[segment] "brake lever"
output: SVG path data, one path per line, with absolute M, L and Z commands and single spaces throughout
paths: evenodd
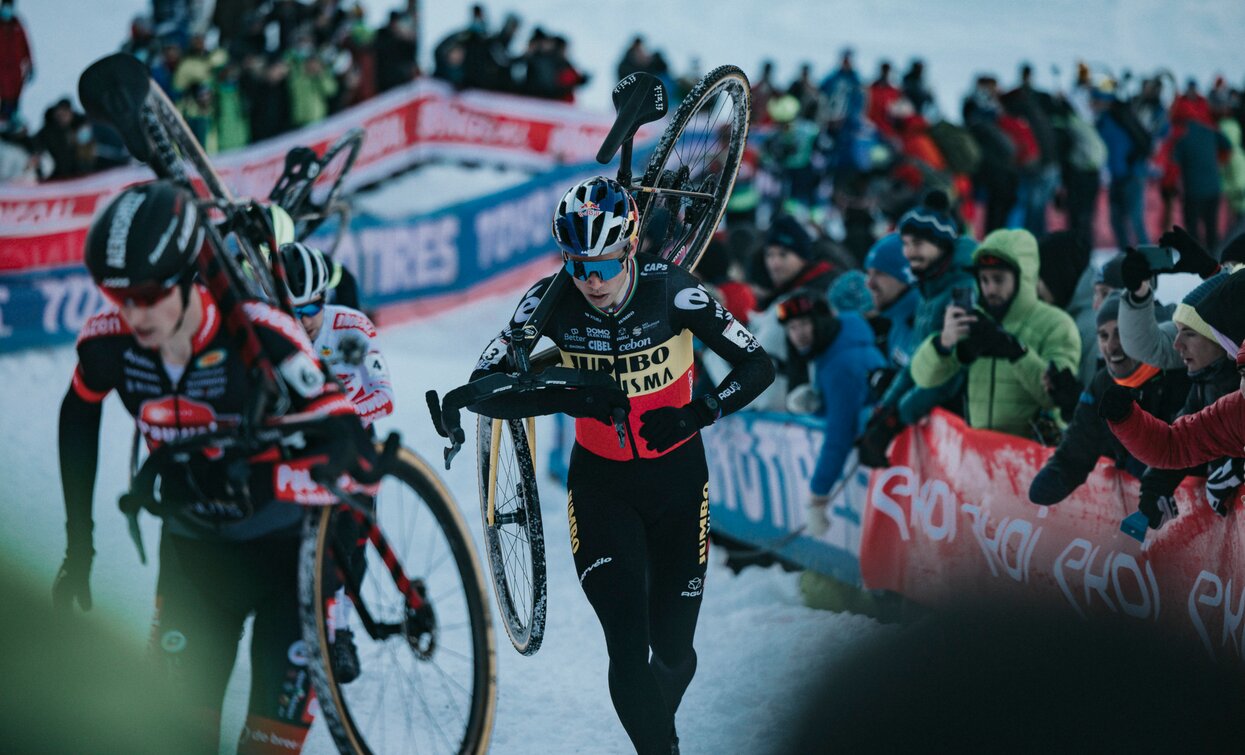
M 450 469 L 452 460 L 459 452 L 465 440 L 465 434 L 461 427 L 460 416 L 456 407 L 447 415 L 444 411 L 436 390 L 428 390 L 426 394 L 426 400 L 434 426 L 440 436 L 450 440 L 451 445 L 443 450 L 446 471 Z M 447 416 L 452 420 L 451 426 L 445 423 Z

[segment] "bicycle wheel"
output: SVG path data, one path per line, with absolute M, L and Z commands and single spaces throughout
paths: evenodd
M 515 649 L 523 655 L 532 655 L 538 650 L 543 638 L 547 597 L 543 533 L 533 460 L 534 427 L 529 420 L 496 420 L 480 415 L 477 419 L 477 463 L 481 510 L 485 535 L 485 549 L 489 562 L 496 600 L 508 635 Z
M 491 620 L 484 595 L 484 584 L 465 525 L 445 487 L 427 465 L 410 451 L 401 449 L 394 469 L 383 478 L 375 503 L 377 527 L 374 531 L 345 506 L 329 507 L 307 516 L 300 559 L 300 600 L 304 642 L 313 652 L 308 666 L 328 729 L 341 753 L 484 753 L 491 735 L 496 703 L 496 662 Z M 343 625 L 351 631 L 358 654 L 359 677 L 343 681 L 332 661 L 333 643 Z M 394 559 L 431 611 L 411 612 L 406 593 L 389 567 Z M 345 610 L 329 601 L 343 582 L 359 586 Z M 358 547 L 366 549 L 365 565 L 359 568 Z
M 640 238 L 649 239 L 648 226 L 653 222 L 664 223 L 662 247 L 643 249 L 692 271 L 721 220 L 739 168 L 747 135 L 750 111 L 750 88 L 747 78 L 739 68 L 727 64 L 705 75 L 688 94 L 672 117 L 647 165 L 637 196 L 641 217 Z M 684 193 L 661 193 L 662 189 Z

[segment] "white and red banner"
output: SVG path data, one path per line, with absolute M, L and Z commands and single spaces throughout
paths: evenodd
M 1186 480 L 1177 493 L 1180 516 L 1161 530 L 1148 532 L 1144 545 L 1120 531 L 1120 521 L 1137 508 L 1138 481 L 1102 460 L 1085 484 L 1057 506 L 1043 507 L 1028 502 L 1029 483 L 1053 450 L 1013 436 L 967 428 L 959 418 L 938 410 L 926 421 L 900 435 L 892 451 L 893 468 L 872 473 L 860 552 L 860 568 L 865 587 L 894 590 L 917 602 L 936 607 L 976 600 L 1028 601 L 1089 618 L 1106 615 L 1159 624 L 1199 639 L 1216 658 L 1245 658 L 1245 521 L 1237 506 L 1227 518 L 1217 517 L 1205 503 L 1201 478 Z
M 542 170 L 563 164 L 584 162 L 593 158 L 613 122 L 613 114 L 586 111 L 564 103 L 483 92 L 456 93 L 440 81 L 420 80 L 333 116 L 316 125 L 212 158 L 225 183 L 239 196 L 265 198 L 281 174 L 287 150 L 297 145 L 308 146 L 319 152 L 351 128 L 361 127 L 368 133 L 357 161 L 346 182 L 348 189 L 374 182 L 418 162 L 440 158 L 490 162 Z M 79 179 L 36 185 L 0 185 L 0 273 L 80 263 L 85 232 L 98 207 L 126 186 L 152 177 L 148 168 L 137 166 L 117 169 Z M 655 133 L 651 126 L 643 135 Z

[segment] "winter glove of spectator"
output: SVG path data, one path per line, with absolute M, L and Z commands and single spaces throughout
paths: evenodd
M 859 460 L 862 465 L 872 468 L 886 468 L 890 466 L 887 450 L 891 442 L 903 429 L 903 425 L 899 418 L 897 409 L 891 406 L 882 406 L 875 409 L 864 430 L 856 442 Z
M 353 366 L 362 365 L 367 352 L 367 340 L 360 334 L 348 332 L 341 336 L 338 343 L 338 352 L 342 363 Z
M 830 527 L 830 521 L 828 517 L 828 503 L 824 502 L 819 504 L 815 502 L 811 502 L 805 505 L 805 521 L 807 532 L 814 537 L 820 537 L 826 533 Z
M 1048 364 L 1047 375 L 1051 386 L 1050 397 L 1061 413 L 1065 422 L 1071 422 L 1077 405 L 1083 392 L 1083 388 L 1079 380 L 1070 368 L 1057 369 L 1053 362 Z
M 660 454 L 693 435 L 700 429 L 711 424 L 717 419 L 718 409 L 716 400 L 708 397 L 699 397 L 680 408 L 670 407 L 662 407 L 645 412 L 640 418 L 641 424 L 640 435 L 650 450 Z
M 793 414 L 818 414 L 822 408 L 821 396 L 815 387 L 810 384 L 806 383 L 795 387 L 789 393 L 786 400 L 787 411 Z
M 1174 496 L 1168 495 L 1156 495 L 1147 493 L 1142 495 L 1139 504 L 1139 510 L 1147 517 L 1149 529 L 1158 530 L 1165 524 L 1179 515 Z
M 94 552 L 89 546 L 85 549 L 69 549 L 56 576 L 52 590 L 53 608 L 58 611 L 71 611 L 75 600 L 82 611 L 89 611 L 93 607 L 89 581 Z
M 1006 359 L 1010 362 L 1015 362 L 1027 353 L 1026 347 L 1011 333 L 1006 330 L 999 324 L 980 317 L 972 326 L 968 340 L 975 345 L 980 355 Z
M 1033 503 L 1045 506 L 1056 504 L 1062 501 L 1077 487 L 1069 483 L 1064 479 L 1058 465 L 1051 463 L 1043 467 L 1033 479 L 1028 492 L 1029 500 Z
M 1134 248 L 1128 247 L 1125 251 L 1125 255 L 1120 267 L 1120 272 L 1126 289 L 1130 292 L 1137 292 L 1143 284 L 1149 281 L 1154 275 L 1146 258 Z
M 1206 492 L 1207 502 L 1215 513 L 1222 517 L 1226 517 L 1233 502 L 1238 489 L 1245 480 L 1245 459 L 1237 458 L 1226 458 L 1219 464 L 1212 463 L 1212 468 L 1206 482 Z
M 1195 238 L 1180 226 L 1173 226 L 1172 230 L 1166 232 L 1159 237 L 1159 246 L 1172 248 L 1179 253 L 1173 268 L 1173 272 L 1187 272 L 1196 274 L 1205 279 L 1210 277 L 1219 271 L 1220 265 Z
M 1128 418 L 1133 411 L 1134 403 L 1133 394 L 1131 390 L 1113 382 L 1107 389 L 1100 400 L 1098 410 L 1099 416 L 1109 422 L 1121 422 Z

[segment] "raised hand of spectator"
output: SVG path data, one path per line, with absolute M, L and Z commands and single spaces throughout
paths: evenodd
M 809 534 L 818 537 L 823 535 L 830 529 L 830 521 L 828 515 L 828 498 L 814 495 L 805 508 L 805 524 Z
M 1165 524 L 1178 516 L 1178 511 L 1174 497 L 1170 495 L 1155 494 L 1147 492 L 1142 494 L 1139 504 L 1139 510 L 1147 517 L 1149 529 L 1158 530 Z
M 1121 422 L 1128 418 L 1134 409 L 1134 398 L 1131 390 L 1113 382 L 1103 394 L 1099 404 L 1099 416 L 1110 422 Z
M 978 319 L 975 315 L 951 304 L 945 311 L 943 322 L 943 329 L 939 337 L 940 342 L 944 351 L 948 352 L 968 336 L 972 325 Z
M 1135 294 L 1143 294 L 1143 286 L 1147 285 L 1155 274 L 1146 258 L 1132 246 L 1125 249 L 1125 255 L 1120 268 L 1121 276 L 1127 290 Z
M 1055 364 L 1051 362 L 1043 376 L 1043 384 L 1052 401 L 1061 413 L 1065 421 L 1070 422 L 1083 391 L 1082 385 L 1076 375 L 1070 368 L 1057 369 Z
M 1160 236 L 1158 245 L 1171 248 L 1179 252 L 1172 271 L 1195 273 L 1204 279 L 1210 277 L 1219 271 L 1220 265 L 1194 237 L 1181 227 L 1177 225 Z

